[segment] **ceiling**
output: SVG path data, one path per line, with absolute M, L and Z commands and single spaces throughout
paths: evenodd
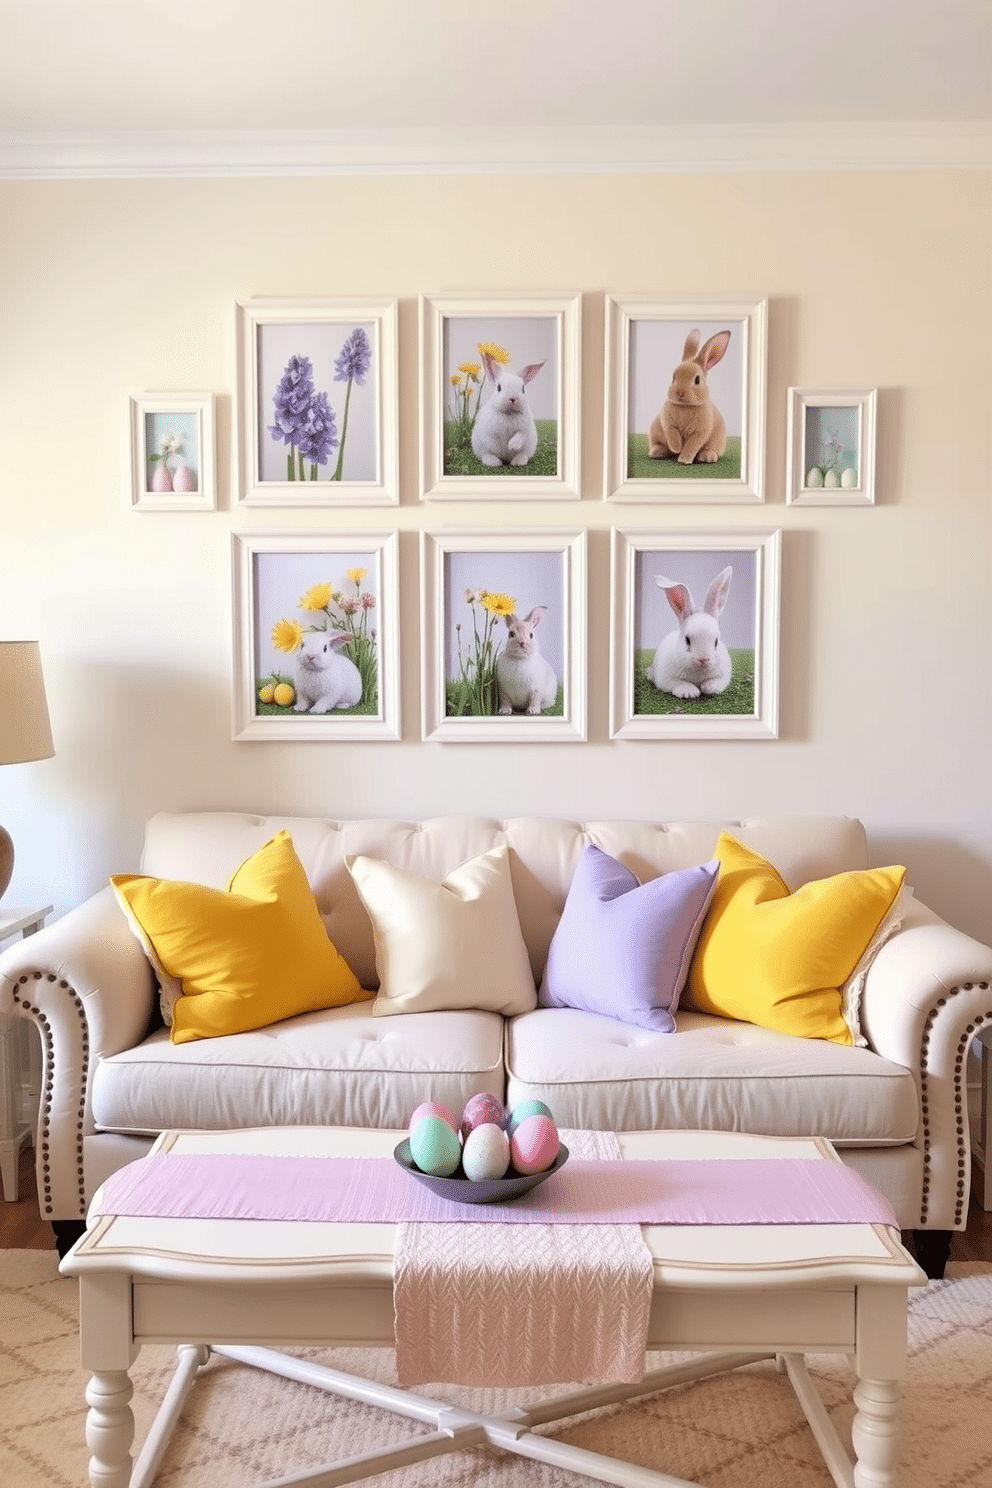
M 992 0 L 498 0 L 295 0 L 286 6 L 264 0 L 0 0 L 0 166 L 5 174 L 41 174 L 129 163 L 160 171 L 173 163 L 282 167 L 439 164 L 600 165 L 715 153 L 721 159 L 786 150 L 789 140 L 815 155 L 826 141 L 856 162 L 863 142 L 929 155 L 978 150 L 965 164 L 992 160 Z

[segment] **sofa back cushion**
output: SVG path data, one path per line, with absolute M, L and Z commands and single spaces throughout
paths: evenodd
M 860 820 L 844 817 L 779 817 L 670 823 L 616 820 L 577 822 L 559 818 L 527 816 L 503 820 L 465 815 L 409 820 L 365 818 L 343 821 L 311 817 L 262 816 L 233 812 L 158 813 L 148 820 L 140 871 L 156 877 L 182 879 L 224 888 L 238 865 L 281 829 L 289 830 L 332 941 L 367 990 L 378 989 L 372 925 L 344 860 L 363 854 L 440 881 L 466 860 L 506 844 L 518 913 L 536 987 L 541 982 L 547 955 L 579 859 L 586 844 L 593 843 L 628 867 L 641 883 L 662 874 L 708 861 L 724 829 L 773 862 L 791 890 L 814 879 L 869 866 L 866 836 Z

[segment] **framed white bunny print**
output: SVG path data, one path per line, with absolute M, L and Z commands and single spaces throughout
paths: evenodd
M 583 741 L 586 736 L 586 532 L 490 531 L 421 532 L 423 738 L 433 740 L 472 742 Z
M 606 297 L 607 337 L 605 476 L 606 499 L 691 504 L 707 502 L 754 503 L 764 501 L 767 332 L 767 300 L 706 300 L 691 298 L 668 300 L 619 295 Z
M 236 305 L 238 391 L 237 482 L 239 504 L 247 506 L 321 506 L 398 504 L 398 422 L 397 300 L 393 299 L 344 299 L 308 301 L 254 300 Z
M 233 533 L 234 657 L 233 738 L 237 740 L 399 740 L 399 701 L 397 533 L 267 532 Z
M 532 293 L 498 296 L 453 293 L 420 298 L 422 373 L 421 485 L 423 498 L 434 500 L 579 500 L 580 296 Z
M 773 739 L 778 736 L 779 655 L 780 531 L 637 532 L 612 530 L 611 738 Z
M 786 492 L 787 504 L 816 505 L 872 505 L 875 500 L 875 434 L 877 390 L 788 389 L 787 441 L 788 457 Z

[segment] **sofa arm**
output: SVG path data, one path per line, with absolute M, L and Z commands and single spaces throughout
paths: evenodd
M 868 973 L 862 998 L 861 1025 L 869 1044 L 879 1054 L 916 1072 L 922 1113 L 916 1142 L 923 1152 L 922 1229 L 963 1229 L 966 1225 L 969 1199 L 971 1156 L 966 1085 L 968 1047 L 978 1031 L 992 1021 L 992 949 L 952 927 L 915 899 L 909 907 L 901 930 L 882 946 Z
M 32 1019 L 39 1032 L 42 1049 L 42 1081 L 36 1150 L 39 1203 L 43 1219 L 85 1214 L 83 1138 L 94 1131 L 90 1103 L 91 1074 L 97 1058 L 131 1047 L 143 1038 L 155 1009 L 156 985 L 151 966 L 129 927 L 110 886 L 58 920 L 0 953 L 0 1013 Z

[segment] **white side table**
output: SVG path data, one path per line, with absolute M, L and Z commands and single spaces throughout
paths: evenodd
M 11 1019 L 0 1018 L 0 1129 L 0 1177 L 5 1201 L 16 1201 L 19 1193 L 18 1158 L 20 1147 L 31 1134 L 31 1126 L 20 1118 L 20 1060 L 14 1057 L 15 1044 L 20 1049 L 20 1041 L 12 1037 Z M 52 905 L 26 908 L 10 908 L 0 905 L 0 943 L 19 934 L 25 937 L 39 930 L 52 912 Z

